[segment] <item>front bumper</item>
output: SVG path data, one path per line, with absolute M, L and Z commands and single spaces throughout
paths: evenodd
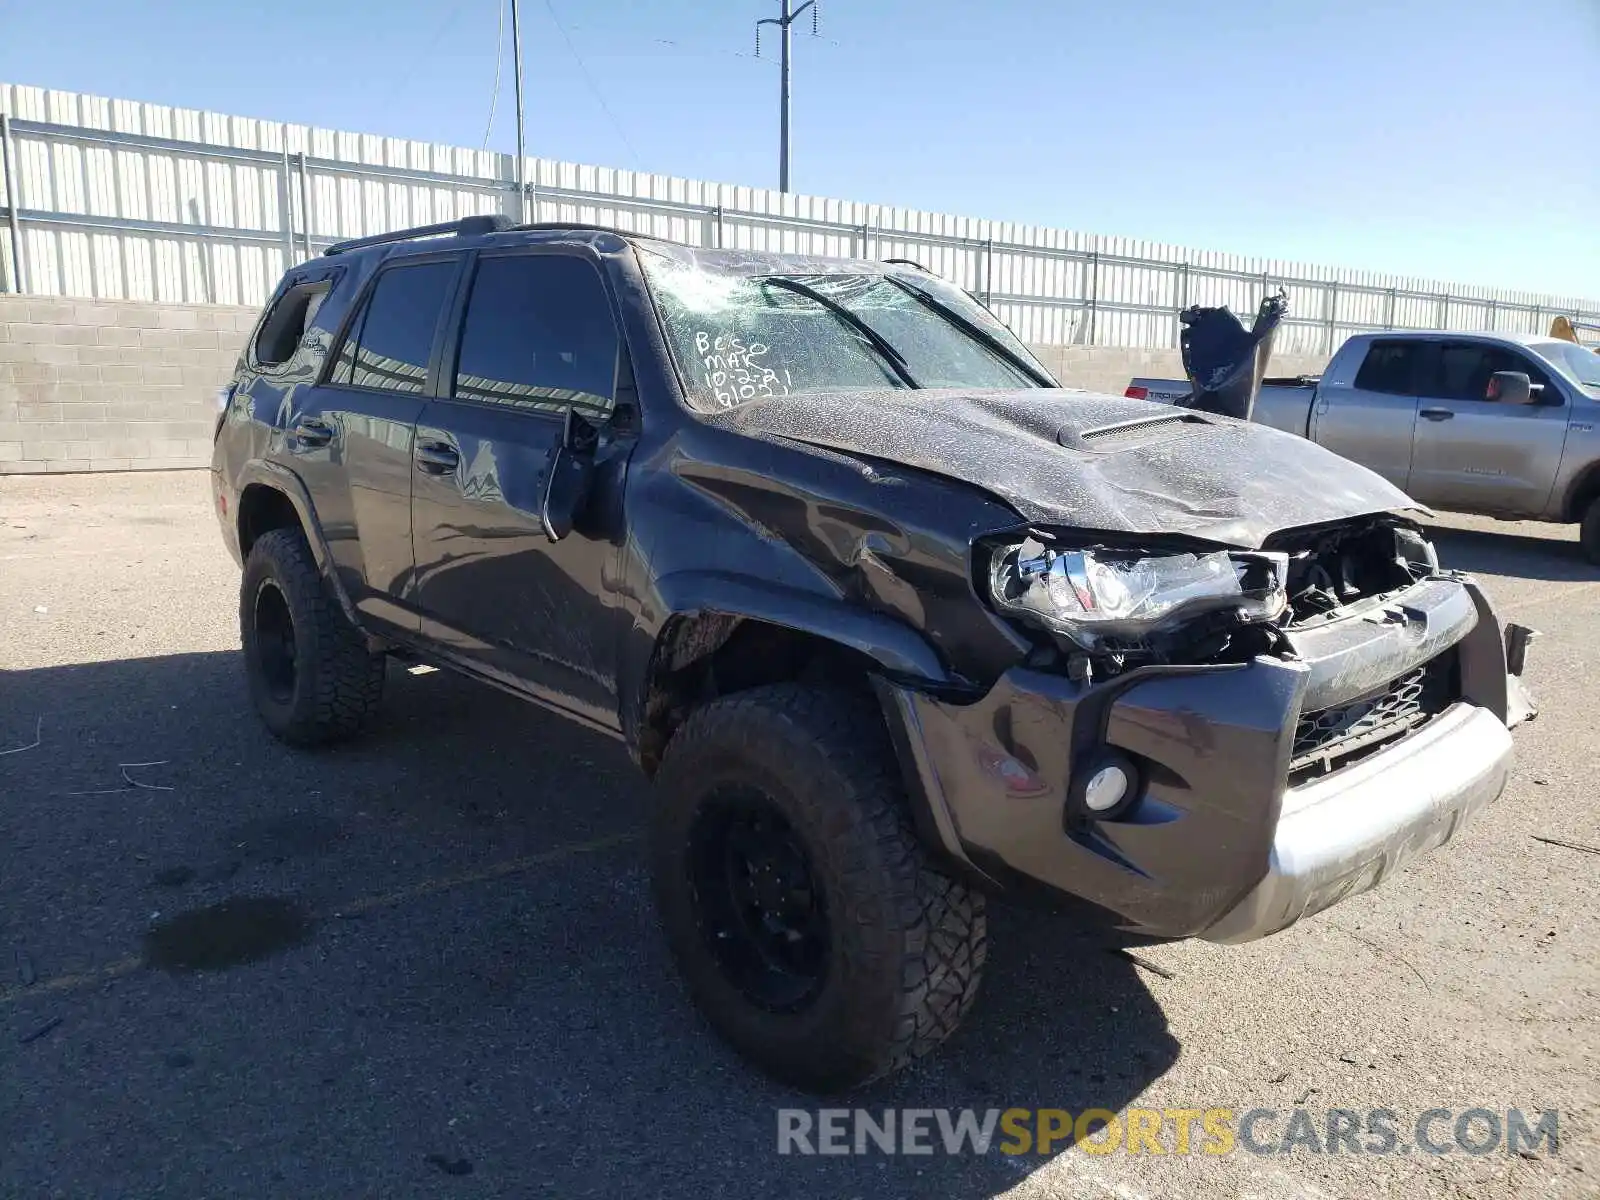
M 1144 668 L 1093 686 L 1023 669 L 1008 671 L 981 700 L 963 705 L 884 682 L 880 686 L 926 839 L 999 891 L 1076 896 L 1106 909 L 1127 929 L 1159 937 L 1198 936 L 1227 943 L 1257 939 L 1382 881 L 1404 861 L 1448 839 L 1463 822 L 1502 793 L 1512 765 L 1509 726 L 1532 711 L 1508 665 L 1521 672 L 1522 638 L 1507 638 L 1482 592 L 1467 577 L 1440 575 L 1421 582 L 1383 605 L 1295 636 L 1295 660 L 1260 657 L 1247 664 Z M 1348 702 L 1448 652 L 1456 657 L 1457 699 L 1419 729 L 1332 773 L 1291 788 L 1289 766 L 1299 716 Z M 1141 767 L 1143 797 L 1129 815 L 1115 820 L 1067 819 L 1066 802 L 1075 771 L 1111 748 Z
M 1227 943 L 1245 942 L 1276 932 L 1300 919 L 1377 885 L 1410 859 L 1446 841 L 1464 822 L 1503 793 L 1512 765 L 1512 739 L 1506 726 L 1485 709 L 1465 703 L 1456 705 L 1397 746 L 1288 794 L 1274 834 L 1265 877 L 1200 935 L 1208 940 Z

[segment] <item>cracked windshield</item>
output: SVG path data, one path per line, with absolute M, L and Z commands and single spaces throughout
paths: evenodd
M 644 252 L 640 253 L 691 403 L 707 411 L 784 395 L 891 387 L 996 390 L 1054 386 L 1043 368 L 988 310 L 958 289 L 929 277 L 912 280 L 889 274 L 855 273 L 760 276 L 710 270 Z

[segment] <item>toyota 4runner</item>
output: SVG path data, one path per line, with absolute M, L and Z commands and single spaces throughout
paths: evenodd
M 696 1002 L 730 1043 L 779 1079 L 823 1091 L 854 1086 L 906 1064 L 947 1037 L 973 1004 L 986 955 L 985 896 L 1080 899 L 1137 934 L 1237 942 L 1261 937 L 1378 883 L 1501 794 L 1512 764 L 1511 726 L 1530 712 L 1518 682 L 1527 632 L 1502 625 L 1472 579 L 1441 568 L 1405 494 L 1379 476 L 1303 439 L 1252 423 L 1061 389 L 1019 341 L 975 299 L 913 265 L 700 249 L 618 231 L 479 218 L 340 244 L 287 272 L 221 397 L 212 480 L 223 537 L 243 569 L 239 614 L 249 694 L 271 732 L 299 746 L 356 734 L 378 708 L 388 653 L 421 656 L 522 696 L 622 743 L 655 786 L 647 849 L 660 921 Z

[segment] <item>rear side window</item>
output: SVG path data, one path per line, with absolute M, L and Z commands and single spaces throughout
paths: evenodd
M 1415 386 L 1419 356 L 1419 343 L 1386 341 L 1373 344 L 1357 374 L 1354 385 L 1357 389 L 1387 394 L 1409 396 L 1417 394 Z
M 535 411 L 562 412 L 570 407 L 591 419 L 602 420 L 611 413 L 620 337 L 597 269 L 581 258 L 550 254 L 481 257 L 478 263 L 465 312 L 454 376 L 453 395 L 458 399 Z
M 285 292 L 272 307 L 260 326 L 253 348 L 257 365 L 268 368 L 280 366 L 290 360 L 331 288 L 331 280 L 322 281 L 297 285 Z
M 356 315 L 334 367 L 330 382 L 413 394 L 425 390 L 434 340 L 458 265 L 450 260 L 391 266 L 381 271 L 361 312 Z

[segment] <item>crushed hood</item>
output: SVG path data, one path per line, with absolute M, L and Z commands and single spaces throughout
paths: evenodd
M 1255 548 L 1276 531 L 1415 506 L 1407 496 L 1377 474 L 1299 437 L 1266 426 L 1114 397 L 1054 389 L 972 393 L 953 388 L 807 394 L 751 401 L 706 419 L 746 434 L 774 436 L 894 462 L 972 484 L 1005 500 L 1028 522 L 1111 532 L 1190 535 L 1226 545 Z

